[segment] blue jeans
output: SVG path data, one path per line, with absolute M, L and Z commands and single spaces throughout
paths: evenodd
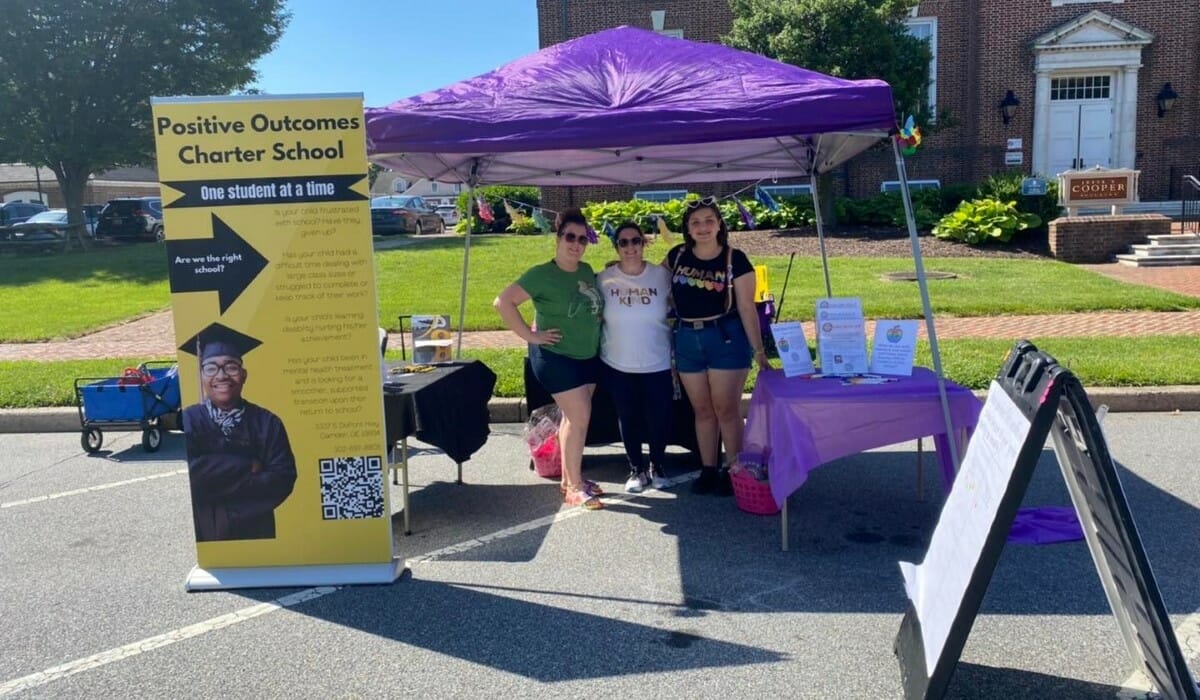
M 622 439 L 631 469 L 645 472 L 646 465 L 643 460 L 642 443 L 648 443 L 650 463 L 661 470 L 665 454 L 665 450 L 670 434 L 673 409 L 673 384 L 670 370 L 648 373 L 626 373 L 604 364 L 604 380 L 614 402 L 619 422 Z

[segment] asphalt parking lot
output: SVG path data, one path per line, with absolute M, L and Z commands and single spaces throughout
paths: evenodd
M 76 434 L 0 435 L 0 650 L 0 697 L 290 696 L 571 697 L 596 694 L 662 698 L 735 696 L 890 698 L 902 694 L 892 644 L 907 603 L 897 561 L 920 561 L 941 504 L 940 484 L 927 476 L 924 501 L 916 500 L 914 443 L 855 456 L 818 469 L 790 502 L 790 551 L 779 550 L 779 519 L 742 514 L 730 500 L 689 495 L 682 464 L 675 465 L 681 482 L 673 491 L 611 497 L 604 512 L 562 509 L 556 486 L 528 472 L 519 426 L 503 424 L 465 468 L 466 485 L 455 485 L 451 460 L 419 445 L 413 460 L 412 537 L 402 536 L 399 515 L 393 517 L 396 553 L 410 563 L 402 580 L 387 586 L 185 593 L 182 584 L 194 558 L 182 436 L 169 434 L 160 453 L 144 454 L 138 433 L 113 433 L 98 456 L 83 455 Z M 1135 677 L 1085 544 L 1006 546 L 948 692 L 956 698 L 1127 698 Z M 1194 675 L 1200 665 L 1200 486 L 1193 457 L 1200 452 L 1200 414 L 1129 414 L 1109 414 L 1104 423 L 1146 550 Z M 1052 451 L 1045 451 L 1026 500 L 1027 505 L 1069 504 Z M 586 474 L 616 491 L 625 474 L 615 447 L 588 451 Z

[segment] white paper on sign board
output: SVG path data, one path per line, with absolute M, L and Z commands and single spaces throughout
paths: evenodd
M 1005 153 L 1005 165 L 1019 165 L 1023 163 L 1023 151 L 1009 151 Z
M 865 327 L 860 298 L 827 298 L 818 300 L 816 307 L 817 342 L 822 374 L 864 374 L 868 369 Z
M 1006 149 L 1009 150 L 1019 150 L 1023 149 L 1023 138 L 1007 138 Z
M 916 611 L 920 626 L 926 659 L 939 659 L 968 585 L 1015 468 L 1020 451 L 1029 433 L 1031 423 L 1003 388 L 993 381 L 962 465 L 944 506 L 923 561 L 920 565 L 900 562 L 906 592 Z
M 816 373 L 801 322 L 774 323 L 769 326 L 782 364 L 785 376 L 790 377 Z
M 918 329 L 918 320 L 877 320 L 872 348 L 869 373 L 911 376 L 915 354 Z

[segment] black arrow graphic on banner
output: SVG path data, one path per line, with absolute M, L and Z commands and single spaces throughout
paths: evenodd
M 220 311 L 224 313 L 265 267 L 268 260 L 213 213 L 212 218 L 213 237 L 208 239 L 191 239 L 167 241 L 169 284 L 171 293 L 207 291 L 218 291 Z
M 366 174 L 346 175 L 319 175 L 166 182 L 162 184 L 180 192 L 181 196 L 169 203 L 164 202 L 164 208 L 208 207 L 265 204 L 294 204 L 351 201 L 362 201 L 368 197 L 350 188 L 366 179 Z

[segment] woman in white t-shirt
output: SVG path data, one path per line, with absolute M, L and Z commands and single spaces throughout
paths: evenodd
M 618 227 L 613 241 L 619 260 L 597 276 L 597 285 L 605 300 L 600 355 L 605 367 L 603 378 L 614 400 L 624 445 L 630 466 L 630 475 L 626 483 L 626 492 L 639 493 L 647 486 L 665 489 L 669 484 L 663 473 L 663 460 L 671 426 L 673 391 L 670 329 L 667 321 L 671 274 L 660 265 L 648 264 L 643 258 L 645 237 L 636 223 L 626 222 Z M 645 463 L 642 449 L 643 441 L 649 446 L 649 464 Z

